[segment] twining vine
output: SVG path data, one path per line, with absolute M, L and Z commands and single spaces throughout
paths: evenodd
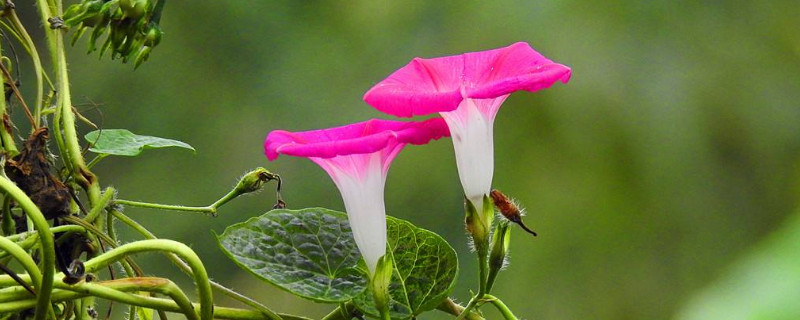
M 473 195 L 465 188 L 466 228 L 476 252 L 479 275 L 477 290 L 464 307 L 449 298 L 458 274 L 459 262 L 454 250 L 444 238 L 403 220 L 385 216 L 381 198 L 377 223 L 384 229 L 364 228 L 357 211 L 374 206 L 348 201 L 347 186 L 338 182 L 348 213 L 319 208 L 290 210 L 281 197 L 282 177 L 261 167 L 246 172 L 231 190 L 206 206 L 189 206 L 124 199 L 124 191 L 105 185 L 91 169 L 110 158 L 138 156 L 148 149 L 177 148 L 196 151 L 182 141 L 136 134 L 124 129 L 99 129 L 77 112 L 71 100 L 69 70 L 82 67 L 68 64 L 66 45 L 76 46 L 85 37 L 89 54 L 99 54 L 140 68 L 163 39 L 160 24 L 167 0 L 84 0 L 68 5 L 59 0 L 35 0 L 38 25 L 24 26 L 14 2 L 7 0 L 0 4 L 0 68 L 4 85 L 4 97 L 0 99 L 0 193 L 3 198 L 0 217 L 0 319 L 109 319 L 124 312 L 131 319 L 167 319 L 169 313 L 179 313 L 191 320 L 230 319 L 298 320 L 306 317 L 275 312 L 259 301 L 211 280 L 202 261 L 187 244 L 158 237 L 122 210 L 129 207 L 215 217 L 223 206 L 242 195 L 257 192 L 270 182 L 276 188 L 274 206 L 267 213 L 229 227 L 217 237 L 219 248 L 241 268 L 272 285 L 309 300 L 331 304 L 331 310 L 322 320 L 378 318 L 383 319 L 414 319 L 422 313 L 437 309 L 459 319 L 482 320 L 481 306 L 491 305 L 507 320 L 517 319 L 509 307 L 491 292 L 497 276 L 507 263 L 512 222 L 536 236 L 521 220 L 521 210 L 501 192 L 485 190 Z M 479 99 L 499 99 L 498 105 L 514 90 L 535 91 L 569 78 L 569 69 L 543 58 L 526 44 L 517 44 L 478 55 L 521 51 L 536 65 L 529 75 L 501 83 L 505 91 L 488 89 L 471 96 L 462 82 L 456 100 L 442 103 L 454 107 L 448 110 L 427 110 L 446 117 L 417 122 L 374 120 L 329 130 L 338 134 L 272 132 L 265 145 L 267 157 L 272 161 L 280 154 L 313 158 L 331 172 L 337 172 L 337 159 L 361 159 L 347 163 L 380 164 L 367 166 L 382 173 L 367 186 L 382 190 L 388 163 L 405 144 L 420 144 L 447 136 L 460 137 L 449 112 L 457 105 L 473 108 Z M 404 93 L 421 98 L 407 99 L 409 104 L 431 102 L 439 93 L 415 93 L 389 80 L 390 91 L 379 85 L 365 95 L 365 101 L 382 111 L 399 116 L 415 115 L 426 106 L 407 106 L 409 110 L 395 108 Z M 148 276 L 147 267 L 138 264 L 134 254 L 157 253 L 165 255 L 175 267 L 194 280 L 192 289 L 181 288 L 170 279 Z M 19 58 L 30 58 L 36 90 L 26 97 L 20 90 Z M 128 227 L 144 239 L 134 241 L 117 239 L 116 226 Z M 215 294 L 223 294 L 243 304 L 240 308 L 215 305 Z M 43 28 L 46 50 L 38 49 L 28 30 Z M 15 123 L 10 115 L 13 109 L 22 109 L 26 121 Z M 197 299 L 193 302 L 186 290 L 195 290 Z M 510 91 L 508 83 L 523 86 Z M 354 131 L 364 136 L 347 137 Z M 455 97 L 449 92 L 440 99 Z M 495 206 L 501 215 L 495 220 Z

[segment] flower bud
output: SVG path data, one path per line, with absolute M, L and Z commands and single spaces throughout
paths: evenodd
M 507 260 L 506 259 L 510 244 L 510 234 L 509 221 L 500 221 L 494 231 L 491 244 L 491 250 L 489 256 L 489 270 L 487 284 L 487 292 L 490 290 L 499 272 L 505 265 Z
M 388 315 L 389 309 L 389 303 L 391 299 L 389 288 L 393 272 L 393 262 L 389 254 L 386 254 L 379 258 L 376 266 L 375 273 L 371 275 L 370 283 L 375 303 L 376 308 L 382 316 L 383 319 L 389 319 Z
M 134 70 L 135 69 L 136 69 L 144 62 L 149 58 L 149 55 L 152 49 L 152 47 L 147 46 L 143 46 L 138 52 L 135 58 Z
M 109 16 L 104 16 L 102 20 L 98 24 L 94 26 L 94 29 L 90 37 L 89 44 L 88 53 L 96 51 L 96 43 L 97 39 L 101 37 L 105 32 L 108 27 L 108 24 L 110 20 Z
M 472 236 L 475 248 L 479 252 L 486 249 L 489 238 L 490 230 L 494 215 L 494 210 L 491 200 L 484 194 L 483 207 L 480 211 L 473 205 L 472 201 L 465 199 L 465 226 L 468 233 Z
M 82 25 L 78 30 L 74 32 L 71 41 L 71 45 L 74 46 L 78 39 L 80 39 L 87 29 L 87 27 Z
M 63 17 L 65 21 L 70 21 L 75 17 L 79 16 L 80 15 L 84 12 L 86 8 L 84 3 L 78 3 L 76 4 L 70 5 L 64 12 L 62 16 Z
M 162 33 L 158 25 L 158 24 L 151 22 L 146 32 L 145 37 L 144 44 L 145 46 L 154 47 L 158 45 L 161 41 Z
M 274 174 L 263 168 L 259 167 L 254 170 L 249 172 L 242 177 L 235 188 L 235 191 L 240 194 L 251 193 L 260 190 L 267 181 L 280 179 L 278 175 Z
M 516 203 L 501 192 L 495 189 L 496 190 L 492 190 L 490 194 L 493 200 L 495 205 L 503 216 L 510 221 L 515 223 L 534 236 L 537 236 L 536 232 L 528 228 L 523 222 L 521 218 L 523 212 Z
M 103 5 L 92 15 L 87 17 L 82 21 L 82 25 L 86 27 L 94 27 L 105 26 L 108 22 L 110 18 L 111 13 L 109 8 Z
M 132 19 L 137 20 L 145 15 L 151 6 L 150 1 L 146 0 L 119 0 L 118 3 L 124 14 L 124 16 Z

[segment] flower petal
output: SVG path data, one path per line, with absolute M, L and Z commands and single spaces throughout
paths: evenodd
M 368 91 L 363 98 L 368 104 L 385 113 L 401 117 L 409 117 L 456 109 L 462 99 L 461 88 L 461 78 L 463 67 L 463 59 L 460 55 L 434 59 L 427 59 L 415 58 L 410 63 L 396 71 L 384 80 L 380 82 Z
M 401 143 L 424 144 L 433 139 L 449 136 L 449 131 L 443 119 L 439 118 L 434 118 L 420 122 L 409 122 L 375 119 L 364 122 L 333 128 L 300 132 L 291 132 L 280 130 L 272 131 L 268 136 L 265 142 L 265 153 L 269 160 L 274 160 L 281 154 L 303 157 L 331 158 L 339 155 L 362 154 L 376 152 L 386 147 L 391 143 Z
M 485 51 L 465 53 L 461 55 L 427 59 L 416 58 L 370 89 L 364 96 L 364 101 L 383 112 L 397 116 L 408 117 L 438 112 L 445 112 L 455 110 L 464 98 L 484 99 L 493 99 L 519 90 L 536 91 L 549 87 L 557 81 L 568 82 L 571 72 L 570 68 L 552 61 L 537 52 L 528 43 L 520 42 L 507 47 Z
M 508 94 L 520 90 L 533 92 L 547 88 L 557 81 L 568 82 L 571 74 L 571 69 L 563 65 L 553 62 L 537 52 L 526 43 L 520 42 L 504 48 L 481 52 L 469 53 L 465 54 L 465 75 L 467 84 L 466 97 L 480 99 L 489 99 Z

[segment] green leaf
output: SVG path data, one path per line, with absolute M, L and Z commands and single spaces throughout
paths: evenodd
M 144 320 L 153 320 L 154 310 L 152 309 L 140 307 L 136 309 L 139 319 Z
M 786 220 L 781 227 L 753 246 L 707 287 L 690 297 L 683 309 L 673 319 L 686 320 L 718 320 L 737 319 L 760 320 L 793 320 L 800 319 L 800 256 L 800 210 Z
M 446 298 L 451 291 L 456 279 L 458 263 L 456 252 L 447 242 L 438 235 L 432 232 L 415 226 L 409 222 L 391 217 L 387 217 L 387 237 L 390 251 L 386 254 L 393 254 L 394 270 L 389 290 L 391 297 L 389 305 L 391 319 L 407 319 L 412 318 L 425 311 L 432 310 Z M 369 315 L 378 317 L 372 293 L 368 290 L 354 299 L 354 303 L 358 309 Z
M 357 267 L 360 255 L 352 236 L 346 214 L 322 208 L 310 208 L 299 210 L 278 209 L 229 227 L 217 238 L 220 247 L 236 264 L 260 278 L 276 286 L 296 295 L 320 302 L 337 303 L 348 301 L 365 290 L 367 277 Z
M 100 154 L 116 155 L 121 156 L 138 156 L 144 149 L 151 148 L 179 147 L 195 151 L 193 147 L 183 142 L 175 140 L 149 136 L 137 135 L 125 129 L 104 129 L 86 133 L 85 138 L 92 146 L 89 151 Z

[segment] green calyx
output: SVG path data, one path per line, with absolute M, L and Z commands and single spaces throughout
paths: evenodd
M 390 254 L 386 254 L 379 259 L 374 273 L 371 277 L 370 285 L 372 290 L 376 308 L 379 312 L 382 320 L 386 320 L 390 319 L 389 312 L 389 302 L 390 300 L 389 287 L 391 280 L 393 269 L 393 262 Z
M 492 223 L 494 219 L 494 206 L 492 200 L 486 195 L 484 195 L 481 210 L 478 210 L 470 199 L 465 198 L 465 227 L 468 233 L 472 236 L 476 250 L 480 251 L 482 248 L 485 249 L 488 243 Z

